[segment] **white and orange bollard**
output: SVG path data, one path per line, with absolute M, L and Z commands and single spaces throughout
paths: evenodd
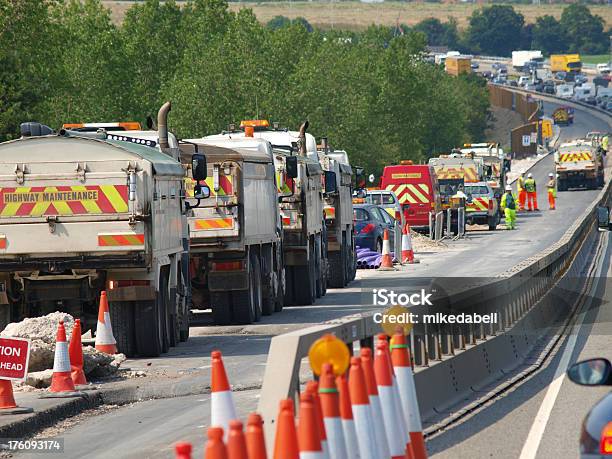
M 357 357 L 352 357 L 349 372 L 349 390 L 356 430 L 357 442 L 361 459 L 378 459 L 379 457 L 373 422 L 373 417 L 366 386 L 364 373 L 361 364 L 361 360 Z
M 402 264 L 411 264 L 415 263 L 414 253 L 411 238 L 410 229 L 410 225 L 406 224 L 403 229 L 402 233 L 401 248 L 401 260 Z
M 68 344 L 66 338 L 66 333 L 63 321 L 60 321 L 58 325 L 52 378 L 51 385 L 48 392 L 41 396 L 46 398 L 57 397 L 70 397 L 83 395 L 77 391 L 71 376 L 71 367 L 68 349 Z
M 389 232 L 386 228 L 383 233 L 383 242 L 382 251 L 381 264 L 378 270 L 394 270 L 390 247 Z
M 106 292 L 102 291 L 101 293 L 95 342 L 95 347 L 98 351 L 110 354 L 116 354 L 117 352 L 116 341 L 113 334 L 110 316 L 110 312 Z
M 400 403 L 399 396 L 394 389 L 393 384 L 393 375 L 391 369 L 391 363 L 387 341 L 378 341 L 376 349 L 376 357 L 374 361 L 374 367 L 376 380 L 382 411 L 382 416 L 391 456 L 392 459 L 404 459 L 406 449 L 409 448 L 409 437 L 403 420 L 401 411 L 396 410 Z
M 367 391 L 373 417 L 373 422 L 377 445 L 380 456 L 386 458 L 390 457 L 389 447 L 385 430 L 385 425 L 383 421 L 383 415 L 375 376 L 371 349 L 367 347 L 363 347 L 360 351 L 361 362 L 366 384 Z
M 221 352 L 217 350 L 211 352 L 211 361 L 212 365 L 211 376 L 211 426 L 220 427 L 224 430 L 226 439 L 228 434 L 230 421 L 237 419 L 236 410 L 230 386 L 223 362 Z
M 300 456 L 297 433 L 294 417 L 294 407 L 292 399 L 284 399 L 280 401 L 279 412 L 277 418 L 277 422 L 274 449 L 273 459 L 299 459 Z
M 346 451 L 346 447 L 340 413 L 338 388 L 337 390 L 332 365 L 328 363 L 322 365 L 322 370 L 319 382 L 319 395 L 326 432 L 328 440 L 328 446 L 330 455 L 330 459 L 348 459 Z
M 350 398 L 348 383 L 345 375 L 336 377 L 336 385 L 338 389 L 339 395 L 340 414 L 341 418 L 343 433 L 345 441 L 346 451 L 349 459 L 360 459 L 356 430 Z
M 391 341 L 391 353 L 392 361 L 398 384 L 401 404 L 404 412 L 404 417 L 408 430 L 413 453 L 415 459 L 426 459 L 427 455 L 419 409 L 414 378 L 406 337 L 401 333 L 395 333 Z
M 315 404 L 312 393 L 308 392 L 304 392 L 300 394 L 300 403 L 298 428 L 299 459 L 322 459 L 325 457 L 319 434 L 319 427 L 315 408 Z
M 329 459 L 329 448 L 327 440 L 327 436 L 323 417 L 321 405 L 318 392 L 318 383 L 315 381 L 309 381 L 306 385 L 305 390 L 312 395 L 314 409 L 318 428 L 319 432 L 319 436 L 323 452 L 323 459 Z

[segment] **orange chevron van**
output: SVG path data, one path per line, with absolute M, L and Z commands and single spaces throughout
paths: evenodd
M 432 165 L 415 165 L 410 161 L 401 161 L 399 165 L 385 166 L 382 177 L 380 189 L 394 192 L 397 197 L 408 224 L 415 229 L 425 229 L 429 227 L 429 215 L 431 211 L 437 212 L 441 210 L 441 203 L 438 184 Z

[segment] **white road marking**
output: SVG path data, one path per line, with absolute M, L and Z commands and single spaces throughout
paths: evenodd
M 535 459 L 537 452 L 545 431 L 546 426 L 560 390 L 576 344 L 579 330 L 583 323 L 586 313 L 579 321 L 574 324 L 572 328 L 564 350 L 558 365 L 552 382 L 549 386 L 529 433 L 520 455 L 518 459 Z M 604 238 L 601 254 L 607 253 L 608 238 Z M 603 261 L 597 268 L 595 278 L 600 277 L 603 266 Z M 584 304 L 581 309 L 583 310 Z

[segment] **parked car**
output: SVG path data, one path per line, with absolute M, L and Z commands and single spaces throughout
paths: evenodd
M 560 72 L 556 72 L 554 75 L 554 80 L 558 82 L 564 82 L 567 75 L 567 72 L 561 71 Z
M 555 85 L 553 81 L 552 80 L 548 80 L 544 82 L 543 87 L 543 92 L 547 94 L 554 94 L 555 92 Z
M 577 85 L 578 84 L 588 83 L 588 78 L 584 75 L 580 74 L 576 75 L 575 75 L 574 79 Z M 565 80 L 568 81 L 570 80 Z
M 607 63 L 598 63 L 596 67 L 599 74 L 609 74 L 611 71 L 610 65 Z
M 612 112 L 612 100 L 608 100 L 603 108 L 607 111 L 608 111 Z
M 514 87 L 518 87 L 519 86 L 517 82 L 517 80 L 511 80 L 506 83 L 510 86 Z
M 493 72 L 489 71 L 484 71 L 481 73 L 484 78 L 489 79 L 489 80 L 493 78 Z
M 479 69 L 479 64 L 477 62 L 473 62 L 471 63 L 471 67 L 474 71 L 475 70 Z
M 584 459 L 606 457 L 612 452 L 612 392 L 609 392 L 592 407 L 582 423 L 579 439 L 580 445 L 580 457 Z M 579 362 L 571 366 L 567 372 L 568 378 L 574 383 L 585 386 L 612 386 L 612 364 L 606 358 L 596 358 Z
M 596 106 L 597 104 L 596 97 L 594 96 L 589 96 L 585 98 L 582 101 L 590 105 Z
M 518 86 L 524 86 L 530 82 L 531 80 L 532 79 L 528 76 L 522 75 L 524 76 L 520 76 L 518 80 Z
M 593 83 L 597 86 L 603 86 L 601 87 L 607 88 L 609 84 L 609 80 L 605 78 L 599 77 L 597 77 L 593 79 Z
M 383 238 L 384 230 L 388 228 L 391 247 L 393 247 L 394 241 L 394 221 L 384 209 L 379 206 L 368 204 L 353 204 L 354 218 L 355 244 L 362 248 L 367 248 L 382 253 Z

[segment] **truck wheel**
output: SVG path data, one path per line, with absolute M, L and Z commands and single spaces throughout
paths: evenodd
M 213 320 L 216 325 L 229 325 L 231 322 L 231 301 L 230 292 L 210 292 L 210 298 Z
M 356 276 L 357 266 L 356 262 L 357 260 L 356 254 L 355 241 L 353 237 L 352 236 L 353 231 L 352 229 L 350 230 L 351 234 L 351 244 L 349 248 L 350 254 L 350 265 L 351 267 L 350 272 L 350 276 L 349 281 L 351 281 L 355 280 Z
M 170 345 L 170 331 L 171 327 L 169 305 L 169 270 L 164 267 L 160 274 L 160 290 L 158 294 L 161 297 L 159 310 L 159 320 L 161 325 L 162 337 L 162 353 L 168 352 Z
M 112 302 L 109 305 L 111 323 L 115 339 L 117 344 L 118 352 L 122 353 L 129 357 L 136 356 L 136 340 L 134 314 L 134 302 Z
M 329 254 L 330 277 L 329 278 L 331 288 L 340 288 L 344 287 L 346 279 L 345 280 L 344 261 L 343 252 L 341 251 L 339 252 L 333 252 Z
M 310 249 L 310 256 L 306 266 L 293 266 L 294 281 L 293 285 L 295 294 L 295 304 L 300 305 L 310 305 L 314 303 L 315 299 L 315 262 L 313 254 L 314 250 Z
M 274 307 L 274 312 L 281 312 L 284 306 L 285 292 L 283 286 L 287 284 L 285 284 L 285 268 L 280 268 L 278 275 L 279 276 L 278 289 L 276 293 L 276 299 Z
M 275 283 L 274 281 L 275 273 L 270 273 L 266 278 L 270 284 L 268 291 L 269 293 L 266 297 L 262 296 L 262 315 L 268 316 L 274 313 L 277 295 L 274 287 Z
M 488 217 L 488 227 L 490 231 L 492 231 L 496 230 L 498 223 L 498 215 L 492 217 Z
M 235 323 L 245 325 L 247 325 L 260 320 L 262 312 L 262 299 L 260 266 L 258 257 L 255 253 L 251 253 L 249 257 L 250 266 L 249 275 L 249 286 L 248 290 L 232 291 L 232 315 Z
M 325 275 L 323 266 L 323 262 L 321 254 L 321 241 L 319 237 L 315 237 L 314 242 L 314 253 L 315 273 L 315 277 L 316 281 L 315 286 L 315 293 L 317 299 L 323 296 L 323 276 Z
M 139 301 L 135 303 L 135 323 L 137 324 L 135 336 L 137 354 L 143 357 L 158 357 L 162 352 L 162 335 L 161 324 L 159 318 L 159 300 L 149 300 L 147 301 Z

